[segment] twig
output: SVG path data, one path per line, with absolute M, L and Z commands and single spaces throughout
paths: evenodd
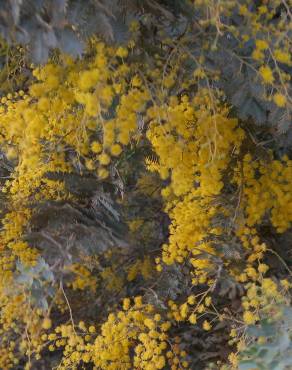
M 269 248 L 266 250 L 277 256 L 279 260 L 280 260 L 287 270 L 292 277 L 292 272 L 290 268 L 289 268 L 287 264 L 284 260 L 278 253 L 273 250 Z
M 76 335 L 77 335 L 75 330 L 75 326 L 73 318 L 72 311 L 70 304 L 63 287 L 63 283 L 64 282 L 60 281 L 60 288 L 63 294 L 67 304 L 69 310 L 70 318 L 72 325 L 73 330 L 75 334 Z

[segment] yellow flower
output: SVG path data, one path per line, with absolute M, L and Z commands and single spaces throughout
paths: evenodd
M 89 159 L 88 158 L 85 162 L 85 165 L 87 169 L 91 171 L 95 169 L 95 165 L 93 160 Z
M 230 362 L 234 368 L 237 368 L 238 364 L 238 358 L 236 354 L 234 353 L 230 353 L 228 357 L 228 358 Z
M 100 91 L 100 95 L 101 99 L 105 105 L 106 104 L 108 107 L 111 103 L 113 98 L 113 90 L 111 86 L 106 86 Z
M 282 49 L 276 49 L 274 53 L 276 60 L 282 63 L 288 64 L 288 66 L 291 62 L 291 54 L 281 50 Z
M 86 91 L 95 86 L 99 78 L 100 74 L 98 70 L 96 69 L 92 70 L 90 70 L 82 72 L 79 78 L 78 85 L 78 86 L 82 91 Z
M 264 54 L 261 50 L 257 49 L 255 49 L 252 54 L 252 56 L 255 60 L 259 61 L 264 59 Z
M 259 71 L 261 75 L 261 76 L 266 83 L 271 84 L 273 83 L 274 79 L 273 73 L 271 69 L 268 65 L 267 65 L 260 67 Z
M 98 159 L 99 159 L 100 163 L 103 165 L 108 165 L 110 162 L 110 156 L 108 154 L 104 153 L 100 155 Z
M 143 303 L 142 301 L 142 297 L 140 296 L 136 296 L 134 299 L 135 307 L 139 308 L 142 307 Z
M 269 268 L 270 267 L 265 264 L 259 264 L 258 269 L 259 272 L 264 273 L 268 271 Z
M 157 322 L 161 320 L 161 315 L 159 314 L 155 314 L 154 319 L 156 322 Z
M 84 321 L 80 321 L 78 325 L 79 329 L 80 329 L 84 331 L 86 331 L 86 327 Z
M 247 15 L 248 13 L 248 9 L 246 5 L 240 5 L 239 8 L 239 14 L 242 15 Z
M 157 361 L 156 359 L 154 369 L 160 369 L 164 368 L 165 364 L 165 357 L 163 356 L 158 356 Z
M 192 296 L 189 296 L 187 300 L 188 304 L 193 305 L 195 303 L 196 299 L 194 295 L 190 295 Z
M 234 329 L 231 329 L 230 334 L 231 337 L 233 338 L 237 336 L 237 334 L 236 329 L 232 328 Z
M 280 93 L 276 93 L 273 97 L 273 99 L 276 105 L 280 107 L 284 107 L 286 105 L 286 101 L 287 101 L 285 96 L 284 95 Z
M 258 40 L 260 39 L 256 40 L 256 48 L 260 50 L 264 50 L 268 48 L 269 47 L 268 43 L 264 40 Z
M 185 303 L 181 305 L 180 308 L 180 315 L 183 317 L 181 318 L 186 318 L 188 313 L 189 308 L 187 304 L 188 303 Z
M 52 324 L 52 323 L 51 319 L 47 318 L 46 317 L 43 321 L 42 326 L 43 329 L 47 330 L 51 328 Z
M 197 316 L 195 314 L 191 314 L 189 318 L 189 322 L 193 324 L 196 324 L 197 322 Z
M 144 320 L 144 325 L 150 329 L 154 329 L 156 325 L 155 326 L 155 322 L 148 318 Z
M 142 85 L 142 81 L 140 77 L 136 75 L 136 76 L 133 77 L 131 83 L 133 87 L 140 87 Z
M 291 285 L 288 280 L 284 279 L 280 281 L 281 287 L 282 285 L 284 289 L 288 290 L 291 286 Z
M 166 331 L 168 331 L 171 326 L 171 323 L 168 321 L 167 321 L 163 323 L 160 328 L 161 328 L 161 330 L 165 332 Z
M 118 156 L 122 151 L 122 147 L 118 144 L 113 144 L 110 148 L 111 154 L 114 156 Z
M 262 288 L 265 294 L 270 297 L 274 296 L 276 297 L 278 293 L 277 286 L 277 285 L 273 280 L 269 278 L 266 278 L 262 280 Z
M 247 325 L 251 325 L 255 323 L 257 320 L 256 316 L 250 311 L 245 311 L 243 315 L 243 319 L 244 321 Z
M 96 153 L 100 153 L 102 150 L 102 146 L 99 142 L 95 141 L 93 141 L 91 145 L 91 148 L 92 152 Z
M 124 47 L 118 47 L 117 52 L 116 50 L 116 55 L 119 57 L 124 58 L 128 56 L 128 50 Z
M 163 268 L 162 270 L 162 265 L 161 264 L 157 264 L 156 266 L 156 270 L 159 272 L 162 272 Z
M 48 337 L 47 334 L 43 334 L 41 337 L 42 342 L 43 341 L 47 341 Z
M 123 308 L 126 312 L 130 307 L 130 299 L 129 298 L 125 298 L 123 301 Z
M 211 329 L 211 325 L 206 319 L 203 323 L 203 329 L 207 331 L 209 331 Z
M 137 32 L 139 29 L 139 22 L 136 20 L 132 20 L 134 21 L 131 21 L 129 28 L 131 32 Z
M 84 353 L 82 356 L 82 361 L 86 363 L 89 363 L 91 359 L 91 357 L 90 353 Z
M 104 179 L 108 177 L 109 175 L 109 171 L 105 168 L 101 168 L 98 170 L 98 174 L 99 178 Z
M 205 302 L 206 307 L 209 307 L 210 306 L 212 302 L 212 298 L 210 297 L 206 297 Z

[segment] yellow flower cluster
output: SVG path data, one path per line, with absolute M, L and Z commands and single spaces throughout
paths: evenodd
M 279 284 L 270 278 L 259 278 L 257 282 L 251 282 L 246 285 L 246 294 L 243 298 L 242 302 L 243 312 L 242 318 L 243 322 L 238 321 L 234 321 L 230 334 L 231 339 L 229 342 L 230 345 L 236 345 L 238 351 L 231 353 L 228 357 L 233 369 L 238 369 L 238 353 L 246 348 L 246 340 L 244 332 L 242 330 L 242 323 L 246 326 L 257 324 L 260 320 L 267 320 L 268 322 L 271 320 L 281 320 L 282 314 L 282 308 L 290 305 L 289 295 L 287 294 L 291 284 L 286 280 L 281 280 Z M 259 344 L 266 343 L 267 337 L 263 336 L 259 336 L 257 340 Z
M 90 270 L 86 267 L 84 265 L 75 263 L 65 268 L 65 270 L 67 270 L 73 273 L 74 275 L 73 281 L 68 283 L 67 285 L 68 287 L 72 287 L 73 290 L 78 290 L 76 289 L 83 290 L 88 289 L 94 292 L 96 290 L 96 286 L 97 282 L 95 277 L 91 274 Z
M 19 358 L 20 356 L 28 358 L 34 357 L 36 359 L 40 359 L 43 348 L 43 342 L 41 338 L 42 331 L 50 328 L 52 323 L 49 317 L 43 317 L 43 310 L 32 308 L 23 294 L 18 294 L 13 297 L 8 297 L 1 294 L 1 309 L 0 330 L 1 336 L 0 353 L 5 350 L 7 353 L 0 358 L 0 364 L 1 368 L 6 369 L 14 368 L 19 362 Z M 18 325 L 22 320 L 26 323 L 25 329 L 26 335 L 23 336 L 22 328 Z
M 79 322 L 78 327 L 72 325 L 63 325 L 56 327 L 52 334 L 42 334 L 42 340 L 48 347 L 50 351 L 54 351 L 61 347 L 64 347 L 62 361 L 59 369 L 65 369 L 78 366 L 81 362 L 95 365 L 97 368 L 106 370 L 129 369 L 138 368 L 148 370 L 155 370 L 164 368 L 167 364 L 171 364 L 171 370 L 177 370 L 182 361 L 185 368 L 189 364 L 183 359 L 187 354 L 182 351 L 178 351 L 179 347 L 175 344 L 171 348 L 169 345 L 169 339 L 168 332 L 171 326 L 170 321 L 164 321 L 159 313 L 155 313 L 154 306 L 147 304 L 143 304 L 141 296 L 138 296 L 133 299 L 133 304 L 129 298 L 125 298 L 123 302 L 123 310 L 108 315 L 107 321 L 103 323 L 100 330 L 100 334 L 96 334 L 96 328 L 92 325 L 87 327 L 84 322 Z
M 195 295 L 190 295 L 187 299 L 185 303 L 178 305 L 173 300 L 168 301 L 169 310 L 168 315 L 169 319 L 173 319 L 179 322 L 182 321 L 188 320 L 191 324 L 195 325 L 195 324 L 199 325 L 198 320 L 200 320 L 200 324 L 203 329 L 207 331 L 211 329 L 212 327 L 209 321 L 200 319 L 207 313 L 213 313 L 210 307 L 212 304 L 212 299 L 210 295 L 208 295 L 210 289 L 206 290 L 208 291 L 204 291 Z
M 254 324 L 259 320 L 265 318 L 269 318 L 270 312 L 273 312 L 274 320 L 276 315 L 281 315 L 280 311 L 274 313 L 274 307 L 278 304 L 288 304 L 287 300 L 285 296 L 287 292 L 287 287 L 285 288 L 286 281 L 283 283 L 284 287 L 278 286 L 275 281 L 270 278 L 264 278 L 258 283 L 251 283 L 247 284 L 247 291 L 242 303 L 244 310 L 243 316 L 243 320 L 246 325 L 250 325 Z
M 66 56 L 60 56 L 59 64 L 50 63 L 33 71 L 35 82 L 26 94 L 22 92 L 1 99 L 0 114 L 1 146 L 14 167 L 13 173 L 1 190 L 7 197 L 9 210 L 2 219 L 0 271 L 0 294 L 1 302 L 0 335 L 7 333 L 0 347 L 0 367 L 6 369 L 18 364 L 13 352 L 16 344 L 8 338 L 14 337 L 25 324 L 26 332 L 21 338 L 17 350 L 29 359 L 32 355 L 39 360 L 43 349 L 63 351 L 60 369 L 76 368 L 85 363 L 104 370 L 133 369 L 155 370 L 169 367 L 173 370 L 187 368 L 186 353 L 180 350 L 179 338 L 170 338 L 171 325 L 183 321 L 190 325 L 198 325 L 205 331 L 212 330 L 213 320 L 209 320 L 210 315 L 222 320 L 212 300 L 212 294 L 216 284 L 214 257 L 222 258 L 222 266 L 236 282 L 245 285 L 246 295 L 242 302 L 243 312 L 241 324 L 254 324 L 264 316 L 266 307 L 283 299 L 276 282 L 264 276 L 270 267 L 263 260 L 267 247 L 258 236 L 257 227 L 265 220 L 269 220 L 277 233 L 283 233 L 292 226 L 292 162 L 288 158 L 263 160 L 246 153 L 242 145 L 246 137 L 237 119 L 232 118 L 228 107 L 222 103 L 222 96 L 219 92 L 201 88 L 194 96 L 187 92 L 182 96 L 172 95 L 171 88 L 175 85 L 179 64 L 162 73 L 163 62 L 156 56 L 155 67 L 147 72 L 145 80 L 137 67 L 126 63 L 129 53 L 127 47 L 106 47 L 102 42 L 93 42 L 92 54 L 87 60 L 74 61 Z M 109 314 L 106 321 L 98 326 L 88 325 L 81 321 L 76 327 L 73 322 L 55 327 L 49 312 L 35 312 L 30 306 L 24 293 L 6 297 L 5 286 L 14 287 L 13 274 L 17 260 L 26 265 L 34 265 L 38 257 L 38 251 L 30 247 L 23 237 L 32 216 L 33 203 L 46 200 L 72 199 L 63 183 L 46 178 L 46 172 L 70 172 L 79 167 L 81 174 L 88 173 L 100 180 L 108 177 L 116 158 L 123 152 L 123 148 L 137 139 L 144 129 L 158 161 L 146 160 L 146 167 L 153 172 L 157 172 L 166 185 L 162 190 L 163 201 L 170 220 L 169 239 L 163 244 L 161 257 L 156 258 L 157 270 L 161 272 L 170 265 L 185 262 L 190 269 L 192 286 L 199 290 L 180 301 L 168 301 L 168 311 L 162 313 L 150 304 L 143 304 L 142 297 L 124 298 L 122 310 Z M 101 279 L 107 291 L 120 293 L 126 281 L 132 282 L 141 274 L 146 281 L 153 276 L 152 256 L 144 255 L 123 268 L 123 274 L 116 273 L 122 261 L 113 260 L 104 267 L 98 266 Z M 211 240 L 227 234 L 222 225 L 214 225 L 217 216 L 232 219 L 228 231 L 238 239 L 242 246 L 245 259 L 242 264 L 230 267 L 228 258 L 216 249 Z M 86 264 L 71 264 L 67 269 L 75 276 L 65 287 L 73 293 L 77 290 L 96 291 L 97 279 Z M 257 39 L 252 57 L 261 63 L 271 48 L 269 40 Z M 263 62 L 258 71 L 266 84 L 274 84 L 277 74 Z M 276 61 L 290 65 L 291 57 L 280 48 L 273 51 Z M 284 107 L 288 100 L 277 88 L 273 98 L 278 107 Z M 152 195 L 151 178 L 140 178 L 139 186 L 145 186 L 144 195 Z M 130 231 L 139 233 L 143 220 L 130 221 Z M 60 312 L 64 313 L 67 308 L 57 296 L 55 303 Z M 234 203 L 235 193 L 237 208 L 231 210 L 226 205 L 226 197 Z M 283 279 L 281 290 L 287 291 L 291 285 Z M 241 7 L 241 14 L 247 18 L 250 14 L 246 7 Z M 199 67 L 193 77 L 206 77 Z M 187 91 L 191 81 L 186 81 L 182 87 Z M 229 358 L 235 364 L 237 359 L 235 354 Z M 262 9 L 257 19 L 267 12 Z M 151 82 L 151 90 L 147 84 L 147 77 Z M 157 96 L 153 99 L 153 90 Z
M 83 61 L 75 63 L 70 57 L 62 57 L 59 64 L 50 63 L 33 71 L 36 82 L 31 86 L 27 95 L 22 92 L 2 98 L 0 109 L 1 146 L 15 166 L 12 178 L 8 180 L 2 190 L 8 196 L 11 212 L 7 213 L 3 221 L 4 228 L 1 234 L 2 244 L 9 247 L 9 253 L 27 263 L 34 263 L 37 253 L 27 245 L 19 241 L 31 215 L 29 208 L 30 203 L 49 199 L 58 200 L 69 196 L 61 182 L 49 180 L 44 175 L 48 172 L 70 172 L 76 165 L 94 173 L 103 178 L 108 176 L 109 172 L 107 168 L 113 158 L 120 154 L 123 146 L 129 143 L 131 133 L 137 130 L 136 114 L 144 109 L 148 94 L 135 83 L 128 88 L 126 81 L 130 69 L 119 58 L 121 54 L 97 41 L 93 47 L 93 57 L 85 65 Z M 114 97 L 118 103 L 116 117 L 110 120 L 103 117 L 113 103 Z M 69 161 L 65 154 L 69 147 L 77 154 Z M 114 75 L 110 72 L 113 66 L 117 69 Z
M 269 214 L 272 225 L 276 228 L 277 232 L 281 233 L 285 231 L 291 226 L 292 218 L 292 191 L 291 187 L 292 177 L 292 161 L 285 157 L 281 160 L 262 161 L 262 160 L 254 161 L 251 155 L 247 154 L 243 159 L 242 170 L 238 170 L 237 182 L 242 186 L 243 204 L 246 214 L 246 224 L 250 227 L 254 226 L 260 223 L 265 215 Z
M 125 312 L 120 312 L 116 315 L 110 314 L 107 322 L 103 324 L 101 331 L 102 335 L 96 338 L 94 345 L 94 364 L 102 369 L 130 369 L 134 368 L 149 369 L 162 369 L 166 362 L 163 353 L 168 347 L 166 340 L 168 337 L 166 333 L 170 325 L 163 325 L 160 320 L 156 321 L 152 314 L 153 306 L 144 307 L 143 310 L 128 307 L 127 300 L 124 304 Z M 134 350 L 134 358 L 132 361 L 130 353 L 131 349 Z
M 129 85 L 128 78 L 133 73 L 124 61 L 128 53 L 126 48 L 118 51 L 99 42 L 93 42 L 91 49 L 92 53 L 86 62 L 82 60 L 76 62 L 66 56 L 61 56 L 58 64 L 51 62 L 32 71 L 36 82 L 31 85 L 27 94 L 22 91 L 2 98 L 0 105 L 0 126 L 1 132 L 0 145 L 14 168 L 12 174 L 1 190 L 7 196 L 9 209 L 2 220 L 0 272 L 0 293 L 3 297 L 2 310 L 5 320 L 12 316 L 21 325 L 27 321 L 24 310 L 19 310 L 21 304 L 13 304 L 11 299 L 4 299 L 7 284 L 13 285 L 13 273 L 17 260 L 26 265 L 34 265 L 40 253 L 22 240 L 32 216 L 32 206 L 40 201 L 51 200 L 57 201 L 72 198 L 61 181 L 52 181 L 45 176 L 49 172 L 70 172 L 78 167 L 82 173 L 88 171 L 97 178 L 106 178 L 109 174 L 109 166 L 114 158 L 121 154 L 123 146 L 128 144 L 132 135 L 137 131 L 137 115 L 145 110 L 149 95 L 137 76 Z M 70 270 L 75 274 L 75 278 L 68 287 L 72 289 L 87 289 L 94 290 L 96 286 L 96 279 L 90 275 L 90 271 L 83 265 L 73 265 Z M 122 283 L 110 266 L 100 274 L 115 290 L 119 290 Z M 149 274 L 148 263 L 144 263 L 144 276 Z M 30 347 L 30 351 L 36 351 L 38 340 L 34 339 L 36 345 Z M 6 331 L 14 323 L 12 319 L 6 326 Z M 29 343 L 25 340 L 22 348 L 26 348 Z M 75 154 L 68 157 L 68 151 Z M 23 302 L 29 297 L 22 296 Z
M 213 106 L 215 97 L 209 95 L 208 91 L 202 90 L 191 100 L 185 95 L 180 102 L 175 98 L 170 99 L 169 105 L 154 107 L 149 112 L 152 121 L 147 135 L 159 157 L 159 164 L 157 168 L 162 179 L 170 177 L 170 186 L 162 190 L 162 194 L 168 201 L 167 209 L 172 221 L 170 228 L 169 244 L 163 246 L 162 260 L 166 263 L 183 262 L 186 257 L 190 255 L 190 261 L 194 268 L 203 270 L 210 265 L 210 261 L 206 259 L 196 259 L 196 256 L 204 252 L 214 254 L 213 246 L 203 241 L 208 234 L 211 220 L 220 209 L 212 203 L 215 196 L 219 195 L 224 185 L 222 180 L 224 170 L 226 170 L 232 158 L 232 154 L 237 154 L 245 134 L 238 126 L 237 120 L 228 117 L 228 111 L 226 107 Z M 213 232 L 220 234 L 220 228 Z M 216 112 L 212 111 L 216 107 Z
M 155 268 L 149 256 L 146 256 L 143 260 L 137 259 L 134 263 L 129 266 L 127 273 L 127 280 L 129 281 L 133 281 L 138 275 L 142 275 L 145 280 L 151 277 L 153 273 L 153 268 Z
M 245 135 L 236 120 L 229 118 L 227 108 L 217 105 L 214 96 L 210 97 L 210 93 L 202 90 L 191 100 L 185 96 L 180 100 L 171 96 L 168 104 L 151 107 L 148 113 L 151 119 L 147 135 L 159 158 L 158 162 L 145 162 L 150 171 L 157 171 L 163 180 L 169 179 L 169 185 L 161 191 L 166 203 L 166 208 L 171 220 L 169 242 L 162 246 L 162 258 L 156 258 L 157 270 L 162 272 L 164 263 L 169 265 L 186 261 L 193 267 L 192 276 L 192 285 L 199 286 L 207 283 L 210 291 L 215 283 L 213 278 L 209 278 L 208 271 L 212 270 L 212 259 L 217 253 L 209 239 L 222 236 L 222 227 L 213 227 L 213 221 L 218 214 L 234 219 L 234 231 L 247 251 L 245 265 L 229 268 L 227 263 L 225 267 L 233 278 L 241 283 L 247 284 L 247 298 L 251 295 L 248 282 L 256 283 L 270 281 L 263 277 L 270 267 L 262 261 L 267 248 L 265 244 L 260 242 L 256 227 L 261 224 L 263 218 L 269 216 L 271 223 L 279 233 L 286 231 L 291 225 L 291 183 L 292 179 L 291 162 L 285 157 L 281 160 L 254 160 L 249 153 L 242 158 L 241 148 Z M 210 321 L 200 319 L 201 315 L 210 314 L 216 316 L 219 321 L 225 318 L 215 310 L 209 308 L 211 296 L 206 303 L 201 297 L 206 298 L 202 292 L 195 297 L 191 297 L 181 304 L 170 301 L 168 317 L 177 321 L 188 321 L 192 324 L 199 323 L 206 332 L 212 328 Z M 230 177 L 230 182 L 236 184 L 239 196 L 236 209 L 230 211 L 219 198 L 225 193 L 223 177 L 228 173 Z M 256 323 L 259 318 L 257 307 L 257 298 L 249 299 L 249 303 L 243 302 L 244 311 L 243 320 L 246 324 Z M 260 308 L 268 303 L 261 298 L 261 294 L 257 291 Z

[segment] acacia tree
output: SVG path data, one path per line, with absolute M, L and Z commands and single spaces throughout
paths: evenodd
M 289 306 L 291 267 L 292 173 L 291 150 L 291 1 L 141 1 L 58 1 L 5 2 L 0 8 L 2 41 L 2 94 L 0 112 L 1 178 L 1 250 L 0 265 L 1 325 L 0 368 L 115 369 L 287 369 L 291 364 L 291 310 Z

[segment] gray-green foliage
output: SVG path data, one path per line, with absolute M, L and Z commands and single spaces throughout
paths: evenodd
M 113 188 L 110 184 L 106 185 L 111 188 L 111 193 L 105 190 L 106 184 L 102 184 L 95 179 L 75 174 L 51 173 L 47 177 L 65 181 L 65 186 L 70 193 L 76 197 L 75 201 L 49 201 L 33 205 L 34 211 L 33 217 L 30 221 L 31 225 L 26 236 L 26 241 L 40 250 L 50 264 L 61 266 L 67 264 L 79 262 L 82 257 L 101 254 L 111 248 L 118 247 L 124 248 L 128 247 L 127 237 L 126 235 L 127 229 L 121 218 L 119 208 L 115 201 L 113 193 Z
M 252 342 L 245 351 L 241 355 L 242 358 L 239 365 L 239 370 L 250 370 L 254 369 L 265 370 L 286 370 L 291 369 L 292 365 L 292 308 L 287 306 L 283 307 L 276 307 L 278 311 L 277 314 L 278 319 L 274 320 L 272 318 L 262 321 L 259 326 L 254 326 L 249 328 L 248 335 L 252 338 Z M 265 338 L 265 344 L 258 340 L 260 338 Z
M 37 262 L 36 266 L 26 266 L 20 262 L 17 262 L 16 266 L 15 277 L 15 282 L 18 284 L 14 293 L 25 291 L 30 297 L 32 304 L 47 311 L 48 307 L 48 299 L 53 297 L 55 293 L 55 288 L 54 290 L 53 284 L 55 281 L 55 277 L 51 267 L 48 265 L 42 257 L 40 257 Z
M 38 63 L 43 63 L 48 59 L 50 51 L 57 48 L 66 53 L 76 56 L 80 55 L 84 49 L 86 41 L 91 35 L 97 35 L 108 42 L 122 42 L 127 40 L 128 24 L 132 19 L 142 13 L 143 9 L 151 10 L 155 13 L 171 16 L 171 13 L 161 6 L 156 1 L 150 0 L 137 1 L 133 0 L 122 1 L 118 0 L 97 0 L 29 0 L 25 1 L 19 0 L 14 0 L 8 1 L 2 0 L 0 3 L 0 34 L 10 43 L 15 43 L 28 45 L 32 60 Z

